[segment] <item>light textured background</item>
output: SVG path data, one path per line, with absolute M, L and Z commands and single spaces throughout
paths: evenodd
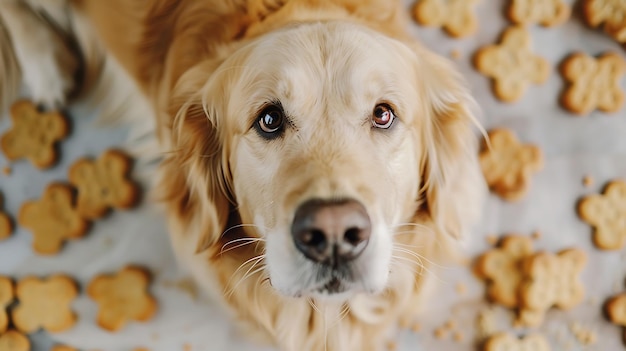
M 471 67 L 471 54 L 481 46 L 494 43 L 508 23 L 504 17 L 504 0 L 482 0 L 477 9 L 480 19 L 480 29 L 475 35 L 459 40 L 449 38 L 439 29 L 412 27 L 412 32 L 433 50 L 449 57 L 452 50 L 458 50 L 462 56 L 456 62 L 466 78 L 483 111 L 483 120 L 487 127 L 508 127 L 514 129 L 522 140 L 540 145 L 545 154 L 546 168 L 533 179 L 532 189 L 525 199 L 513 204 L 503 202 L 492 196 L 486 205 L 482 223 L 465 244 L 471 257 L 487 249 L 486 235 L 512 232 L 529 235 L 539 229 L 544 236 L 535 243 L 538 248 L 553 251 L 572 246 L 581 247 L 588 252 L 589 262 L 583 274 L 587 289 L 587 301 L 569 312 L 551 311 L 540 331 L 549 338 L 555 350 L 583 350 L 566 328 L 575 321 L 597 333 L 599 341 L 594 350 L 624 350 L 620 340 L 620 330 L 606 322 L 601 316 L 600 302 L 618 290 L 626 290 L 621 284 L 626 276 L 625 250 L 614 252 L 600 252 L 591 245 L 590 228 L 575 217 L 575 203 L 582 195 L 599 191 L 607 180 L 626 176 L 626 109 L 612 115 L 594 113 L 586 117 L 576 117 L 565 112 L 556 103 L 564 82 L 554 68 L 545 85 L 531 87 L 522 100 L 513 104 L 502 104 L 493 97 L 488 80 Z M 96 348 L 107 351 L 128 351 L 137 346 L 149 346 L 155 351 L 178 351 L 185 342 L 193 346 L 193 351 L 212 350 L 259 350 L 239 341 L 210 303 L 195 302 L 183 291 L 167 284 L 180 278 L 170 251 L 162 219 L 155 211 L 144 206 L 131 212 L 118 212 L 97 223 L 86 239 L 70 243 L 59 257 L 49 258 L 34 256 L 30 248 L 31 234 L 19 228 L 13 237 L 0 243 L 0 273 L 18 277 L 28 274 L 66 272 L 77 278 L 83 285 L 99 272 L 116 270 L 128 262 L 145 264 L 156 271 L 155 293 L 161 302 L 161 310 L 154 322 L 144 325 L 132 324 L 119 334 L 111 335 L 94 326 L 95 305 L 84 296 L 74 303 L 82 321 L 70 332 L 54 336 L 59 340 L 86 348 Z M 474 323 L 477 311 L 484 308 L 483 285 L 471 276 L 467 268 L 443 267 L 438 271 L 440 289 L 420 319 L 421 333 L 404 332 L 399 336 L 400 350 L 473 350 Z M 61 164 L 50 170 L 39 172 L 26 162 L 13 163 L 11 176 L 0 175 L 0 190 L 4 195 L 5 210 L 15 217 L 21 202 L 39 197 L 47 183 L 67 180 L 67 166 L 81 156 L 95 156 L 109 146 L 123 145 L 127 132 L 124 128 L 106 128 L 93 124 L 98 111 L 77 103 L 69 112 L 73 122 L 73 133 L 61 146 Z M 594 55 L 611 49 L 626 56 L 618 45 L 600 32 L 588 29 L 576 15 L 566 23 L 554 28 L 530 27 L 534 52 L 548 59 L 554 67 L 572 51 L 582 51 Z M 432 330 L 452 318 L 465 337 L 462 343 L 432 338 Z M 510 314 L 497 308 L 498 328 L 505 331 L 510 325 Z M 51 340 L 40 333 L 36 338 L 35 351 L 47 350 Z M 581 181 L 584 175 L 592 175 L 597 182 L 590 188 L 583 187 Z M 458 282 L 467 286 L 467 292 L 461 296 L 454 291 Z M 0 119 L 0 132 L 9 127 L 9 120 Z M 7 162 L 0 154 L 0 167 Z M 406 0 L 408 10 L 414 1 Z

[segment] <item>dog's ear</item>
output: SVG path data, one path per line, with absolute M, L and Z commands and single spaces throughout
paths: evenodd
M 170 133 L 160 136 L 164 145 L 170 145 L 171 152 L 167 153 L 163 162 L 159 189 L 166 193 L 161 194 L 170 212 L 177 214 L 169 225 L 177 227 L 173 229 L 185 235 L 195 235 L 199 232 L 197 251 L 201 252 L 214 247 L 218 243 L 227 222 L 230 208 L 228 177 L 228 165 L 224 163 L 227 158 L 223 157 L 223 145 L 217 128 L 219 109 L 219 101 L 207 101 L 207 75 L 203 73 L 212 71 L 204 67 L 197 67 L 183 75 L 174 89 L 167 108 L 168 113 L 160 121 L 167 124 Z
M 418 133 L 422 141 L 421 160 L 420 166 L 422 178 L 421 198 L 423 202 L 421 209 L 433 222 L 439 231 L 455 238 L 461 238 L 478 218 L 486 188 L 478 160 L 478 143 L 482 129 L 474 114 L 475 103 L 459 74 L 449 61 L 416 46 L 418 85 L 421 99 L 420 120 Z

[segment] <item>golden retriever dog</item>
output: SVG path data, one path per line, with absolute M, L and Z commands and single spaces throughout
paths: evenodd
M 154 123 L 162 158 L 156 178 L 155 197 L 164 203 L 173 247 L 181 263 L 204 289 L 219 301 L 250 338 L 290 351 L 380 350 L 399 318 L 412 318 L 423 301 L 434 261 L 441 259 L 459 239 L 466 236 L 479 213 L 484 186 L 477 159 L 477 121 L 473 114 L 473 100 L 451 63 L 422 47 L 408 32 L 407 11 L 399 0 L 0 0 L 2 98 L 9 103 L 23 80 L 33 99 L 46 108 L 63 106 L 71 96 L 111 77 L 103 67 L 115 63 L 119 79 L 130 79 L 154 113 L 143 117 L 146 123 Z

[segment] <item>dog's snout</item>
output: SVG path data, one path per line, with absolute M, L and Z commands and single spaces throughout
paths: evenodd
M 369 241 L 371 230 L 371 224 L 369 216 L 361 203 L 354 200 L 333 201 L 311 200 L 302 204 L 296 212 L 292 225 L 291 231 L 295 245 L 306 257 L 314 261 L 335 266 L 349 261 L 357 257 L 365 248 Z

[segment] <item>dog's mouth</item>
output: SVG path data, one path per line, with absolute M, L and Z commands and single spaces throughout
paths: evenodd
M 342 282 L 339 278 L 335 277 L 332 277 L 326 284 L 317 291 L 318 293 L 335 294 L 345 292 L 347 289 L 346 284 Z

